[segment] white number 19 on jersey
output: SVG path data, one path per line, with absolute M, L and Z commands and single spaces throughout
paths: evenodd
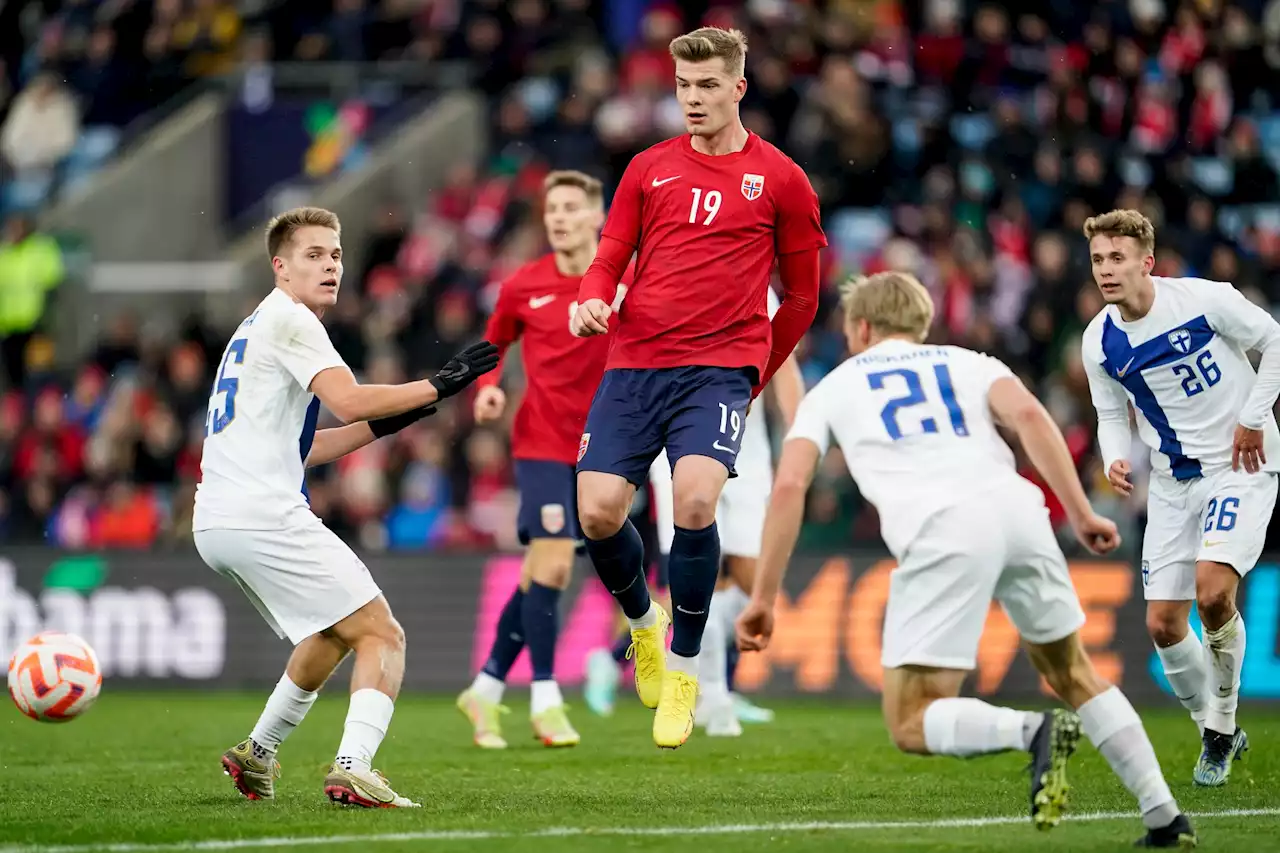
M 700 212 L 701 203 L 701 211 L 705 211 L 706 215 L 701 224 L 709 226 L 718 213 L 722 202 L 722 194 L 717 190 L 706 191 L 704 197 L 704 190 L 694 187 L 692 191 L 692 201 L 689 216 L 689 223 L 693 224 L 697 222 Z

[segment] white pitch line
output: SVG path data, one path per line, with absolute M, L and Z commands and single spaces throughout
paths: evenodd
M 521 839 L 614 836 L 637 836 L 664 837 L 690 835 L 773 834 L 816 832 L 853 832 L 875 830 L 978 828 L 1030 823 L 1027 815 L 888 821 L 828 821 L 657 827 L 567 827 L 518 832 L 479 830 L 435 830 L 395 833 L 291 837 L 287 836 L 163 843 L 125 843 L 48 846 L 24 845 L 0 847 L 0 853 L 165 853 L 169 851 L 222 851 L 259 848 L 428 841 L 477 841 L 503 839 Z M 1280 807 L 1191 812 L 1187 816 L 1199 819 L 1280 816 Z M 1066 823 L 1140 819 L 1134 812 L 1088 812 L 1065 817 Z

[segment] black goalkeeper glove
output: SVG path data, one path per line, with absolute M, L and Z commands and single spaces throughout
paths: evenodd
M 425 417 L 435 414 L 436 410 L 434 406 L 426 406 L 396 415 L 378 419 L 371 420 L 367 422 L 374 436 L 378 439 L 398 432 Z
M 492 370 L 497 366 L 499 359 L 498 348 L 488 341 L 482 341 L 468 347 L 450 359 L 442 369 L 429 380 L 438 392 L 439 399 L 443 399 L 459 392 L 482 375 Z

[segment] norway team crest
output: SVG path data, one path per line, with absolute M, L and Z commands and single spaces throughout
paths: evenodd
M 588 448 L 591 435 L 590 433 L 582 433 L 580 440 L 577 457 L 577 461 L 581 462 Z
M 540 515 L 542 526 L 547 533 L 553 535 L 558 534 L 564 530 L 566 521 L 565 507 L 560 504 L 545 504 L 540 507 Z
M 1191 348 L 1191 333 L 1185 329 L 1178 329 L 1168 334 L 1168 339 L 1171 346 L 1177 351 L 1184 354 L 1189 353 Z
M 750 201 L 754 201 L 762 195 L 764 182 L 764 175 L 745 173 L 742 178 L 741 189 L 743 196 Z

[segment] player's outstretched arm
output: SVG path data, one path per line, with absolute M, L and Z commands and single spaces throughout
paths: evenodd
M 328 464 L 373 442 L 380 438 L 396 433 L 415 422 L 436 412 L 435 406 L 428 406 L 391 417 L 316 431 L 311 449 L 304 463 L 307 468 Z
M 771 494 L 764 524 L 763 539 L 750 601 L 734 625 L 739 649 L 746 651 L 764 650 L 768 647 L 774 628 L 774 606 L 803 521 L 806 495 L 821 454 L 820 448 L 808 438 L 796 437 L 785 442 Z
M 1094 513 L 1081 483 L 1072 457 L 1063 435 L 1044 406 L 1016 377 L 1008 376 L 994 380 L 988 392 L 988 402 L 996 420 L 1016 433 L 1032 463 L 1064 506 L 1071 524 L 1082 544 L 1095 553 L 1106 554 L 1120 545 L 1120 537 L 1114 523 Z
M 320 372 L 312 379 L 311 390 L 334 415 L 346 422 L 367 421 L 394 416 L 427 406 L 457 393 L 498 365 L 497 347 L 485 340 L 468 347 L 456 355 L 435 375 L 427 379 L 398 385 L 360 385 L 347 368 L 330 368 Z

